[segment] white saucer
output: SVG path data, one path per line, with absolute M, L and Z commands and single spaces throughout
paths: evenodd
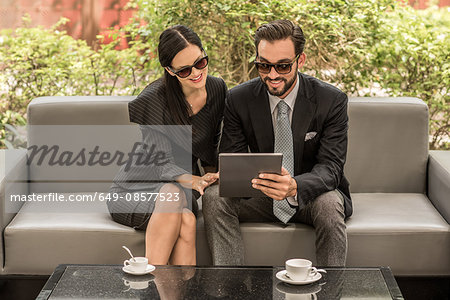
M 154 271 L 156 268 L 155 266 L 148 264 L 146 270 L 142 271 L 136 271 L 131 268 L 129 267 L 131 266 L 125 266 L 121 269 L 126 273 L 134 275 L 143 275 L 148 274 Z
M 304 285 L 312 283 L 317 281 L 321 279 L 322 277 L 321 273 L 318 273 L 314 276 L 305 280 L 301 281 L 295 281 L 286 276 L 286 270 L 282 270 L 282 271 L 277 272 L 276 277 L 280 280 L 286 283 L 296 285 Z

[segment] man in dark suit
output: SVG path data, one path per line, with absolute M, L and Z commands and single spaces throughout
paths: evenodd
M 345 266 L 347 241 L 345 218 L 351 215 L 352 209 L 348 182 L 342 173 L 346 159 L 348 119 L 346 94 L 334 87 L 315 78 L 299 72 L 307 57 L 303 51 L 305 40 L 301 28 L 287 20 L 279 20 L 261 26 L 255 33 L 256 58 L 255 64 L 260 76 L 230 90 L 227 98 L 224 116 L 224 124 L 220 152 L 242 152 L 283 153 L 283 166 L 281 174 L 262 174 L 252 181 L 253 187 L 262 191 L 268 197 L 245 199 L 219 197 L 217 185 L 210 187 L 203 197 L 203 210 L 208 241 L 215 265 L 238 265 L 244 263 L 243 246 L 239 222 L 296 222 L 312 225 L 316 231 L 316 254 L 318 266 Z

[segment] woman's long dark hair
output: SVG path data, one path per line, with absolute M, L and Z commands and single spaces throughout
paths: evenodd
M 163 31 L 160 35 L 158 49 L 159 60 L 162 67 L 166 67 L 171 66 L 172 60 L 180 51 L 184 49 L 190 44 L 197 45 L 203 52 L 203 47 L 200 39 L 196 33 L 189 28 L 183 25 L 175 25 Z M 167 121 L 176 125 L 189 125 L 189 113 L 192 111 L 184 96 L 181 86 L 176 76 L 172 76 L 164 69 L 164 84 L 167 101 L 167 106 L 169 114 L 169 119 Z

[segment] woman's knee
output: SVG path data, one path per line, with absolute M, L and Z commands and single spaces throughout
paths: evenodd
M 186 207 L 184 210 L 183 208 L 182 219 L 182 224 L 188 228 L 194 228 L 195 230 L 196 224 L 196 219 L 195 215 L 188 209 Z
M 196 221 L 197 221 L 195 216 L 190 210 L 186 209 L 185 209 L 182 214 L 181 226 L 180 233 L 180 238 L 187 242 L 195 242 L 196 230 Z

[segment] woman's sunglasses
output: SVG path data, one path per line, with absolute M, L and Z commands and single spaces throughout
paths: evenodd
M 176 71 L 172 68 L 170 66 L 168 67 L 170 71 L 177 75 L 177 76 L 181 78 L 185 78 L 189 76 L 192 72 L 192 68 L 194 67 L 199 70 L 204 69 L 208 64 L 208 57 L 207 55 L 197 60 L 193 65 L 184 67 L 181 69 L 177 71 Z
M 275 69 L 278 74 L 287 74 L 291 72 L 292 68 L 292 66 L 297 59 L 298 59 L 300 55 L 298 55 L 289 63 L 274 64 L 259 62 L 255 61 L 254 63 L 257 70 L 261 73 L 266 74 L 270 73 L 272 67 Z

